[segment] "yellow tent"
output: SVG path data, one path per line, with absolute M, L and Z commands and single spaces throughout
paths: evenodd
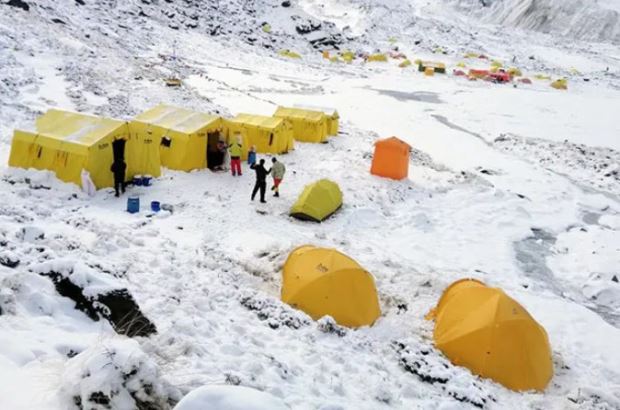
M 333 56 L 328 60 L 332 63 L 339 63 L 343 62 L 339 59 L 339 57 L 335 55 L 336 56 Z
M 514 391 L 533 390 L 543 391 L 553 376 L 553 366 L 547 333 L 518 302 L 506 295 L 501 289 L 491 288 L 476 280 L 465 279 L 455 282 L 445 290 L 435 310 L 429 313 L 429 317 L 435 317 L 434 339 L 436 347 L 442 351 L 454 364 L 466 367 L 476 374 L 490 378 Z
M 377 54 L 372 54 L 367 57 L 367 62 L 387 62 L 387 60 L 388 60 L 386 55 L 381 53 L 375 53 Z
M 306 245 L 297 248 L 291 252 L 283 268 L 283 278 L 281 296 L 284 302 L 303 311 L 316 320 L 326 315 L 330 315 L 340 325 L 350 327 L 357 327 L 371 325 L 378 319 L 381 314 L 378 298 L 373 276 L 352 259 L 334 249 L 322 248 Z
M 341 54 L 342 58 L 345 62 L 350 63 L 355 59 L 355 55 L 352 51 L 348 50 L 346 51 L 345 51 Z
M 514 77 L 518 77 L 522 76 L 522 71 L 519 69 L 515 67 L 512 67 L 507 70 L 507 71 L 510 75 Z
M 240 133 L 244 140 L 244 146 L 248 148 L 255 144 L 257 152 L 261 153 L 282 154 L 294 149 L 294 142 L 292 125 L 287 121 L 281 118 L 270 117 L 250 114 L 239 114 L 235 117 L 225 121 L 226 132 L 230 139 L 236 133 Z
M 123 158 L 127 164 L 126 179 L 130 179 L 136 174 L 149 174 L 156 177 L 160 175 L 160 160 L 157 145 L 149 138 L 131 134 L 127 122 L 52 109 L 36 120 L 36 131 L 15 130 L 8 164 L 14 167 L 42 169 L 53 171 L 59 179 L 81 185 L 81 169 L 89 171 L 92 180 L 97 188 L 109 187 L 113 186 L 113 177 L 110 168 L 115 158 Z
M 307 110 L 314 111 L 322 112 L 326 117 L 326 129 L 327 135 L 334 136 L 338 135 L 339 127 L 339 115 L 336 109 L 327 107 L 323 107 L 306 104 L 294 104 L 293 107 Z
M 296 59 L 300 59 L 301 57 L 301 55 L 293 51 L 287 49 L 283 49 L 278 52 L 278 54 L 284 57 L 286 57 Z
M 304 109 L 296 108 L 278 107 L 273 117 L 283 118 L 287 120 L 292 124 L 294 137 L 297 141 L 310 142 L 324 142 L 327 138 L 327 118 L 322 112 Z
M 420 61 L 418 64 L 418 71 L 427 73 L 431 71 L 426 69 L 432 68 L 432 69 L 434 73 L 438 73 L 445 74 L 446 72 L 446 66 L 445 64 L 440 62 Z
M 543 74 L 538 74 L 534 75 L 534 78 L 540 80 L 550 80 L 551 78 L 550 76 Z
M 217 144 L 222 128 L 222 122 L 220 117 L 176 107 L 161 104 L 137 116 L 130 123 L 130 129 L 132 134 L 152 139 L 154 144 L 160 149 L 161 163 L 168 168 L 177 170 L 188 171 L 207 167 L 207 145 Z
M 567 84 L 567 80 L 563 78 L 564 79 L 559 79 L 555 81 L 553 81 L 550 85 L 552 88 L 560 90 L 567 90 L 568 86 Z
M 327 179 L 322 179 L 306 186 L 297 200 L 291 208 L 290 215 L 299 219 L 320 222 L 326 219 L 337 211 L 342 205 L 342 193 L 338 185 L 334 182 Z

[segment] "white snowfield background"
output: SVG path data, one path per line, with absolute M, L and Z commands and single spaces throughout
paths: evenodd
M 112 1 L 0 0 L 0 409 L 170 409 L 197 387 L 177 408 L 362 409 L 620 409 L 620 96 L 619 1 L 504 0 L 466 1 L 298 0 L 283 8 L 281 1 Z M 7 167 L 13 128 L 32 128 L 35 118 L 52 107 L 126 119 L 161 102 L 225 116 L 243 112 L 271 115 L 278 105 L 301 103 L 335 107 L 341 115 L 341 133 L 326 144 L 298 144 L 293 152 L 278 157 L 288 167 L 279 198 L 268 197 L 265 205 L 249 201 L 254 177 L 245 166 L 242 178 L 203 170 L 187 173 L 165 170 L 152 187 L 129 187 L 129 194 L 140 196 L 143 212 L 126 214 L 126 199 L 105 188 L 91 198 L 47 172 Z M 555 375 L 544 393 L 516 393 L 453 365 L 432 345 L 432 323 L 423 319 L 451 281 L 470 276 L 501 288 L 525 306 L 550 334 Z M 354 330 L 337 327 L 328 317 L 316 322 L 279 301 L 281 269 L 291 249 L 304 244 L 333 247 L 351 256 L 375 276 L 383 316 L 371 327 Z M 56 291 L 49 272 L 70 278 L 89 296 L 126 288 L 158 332 L 147 337 L 119 336 L 106 319 L 94 321 Z M 488 60 L 463 60 L 463 54 L 473 51 L 521 68 L 530 79 L 536 74 L 568 78 L 569 90 L 560 91 L 539 80 L 517 86 L 468 81 L 450 74 L 460 60 L 472 68 L 487 68 Z M 287 212 L 305 185 L 323 177 L 336 181 L 344 192 L 344 208 L 320 225 L 291 220 Z M 445 61 L 449 74 L 425 77 L 413 67 L 398 69 L 399 59 L 381 63 L 329 63 L 312 45 L 321 43 L 368 52 L 397 48 L 409 57 Z M 369 174 L 374 141 L 394 134 L 413 146 L 409 179 L 395 182 Z M 184 86 L 168 89 L 162 80 L 171 74 L 173 48 Z M 153 214 L 145 210 L 153 199 L 173 206 L 173 211 Z M 298 61 L 276 55 L 283 48 L 302 54 Z

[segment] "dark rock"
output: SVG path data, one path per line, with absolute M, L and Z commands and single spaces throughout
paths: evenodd
M 281 3 L 282 8 L 283 7 L 289 7 L 291 6 L 291 2 L 288 0 L 286 0 Z
M 99 296 L 96 301 L 108 307 L 109 313 L 105 317 L 111 322 L 118 333 L 130 336 L 147 336 L 156 332 L 156 328 L 150 320 L 143 315 L 131 294 L 125 289 L 113 291 Z
M 18 266 L 20 264 L 20 260 L 16 257 L 12 255 L 8 254 L 0 254 L 0 265 L 10 268 L 14 268 Z
M 84 0 L 75 0 L 78 5 L 85 5 L 85 4 Z
M 241 305 L 251 311 L 255 312 L 260 321 L 264 321 L 272 329 L 277 329 L 283 326 L 293 329 L 298 329 L 304 326 L 308 326 L 310 322 L 308 318 L 278 301 L 270 298 L 260 298 L 255 295 L 243 296 L 240 300 Z
M 149 336 L 157 331 L 153 323 L 143 315 L 135 301 L 127 289 L 119 289 L 92 296 L 85 296 L 82 288 L 72 282 L 68 276 L 55 271 L 39 272 L 43 276 L 49 277 L 54 284 L 59 294 L 69 298 L 76 303 L 75 308 L 83 312 L 92 320 L 97 321 L 102 318 L 108 320 L 117 333 L 131 337 L 138 336 Z
M 66 24 L 63 20 L 56 18 L 55 18 L 51 20 L 53 23 L 66 25 Z
M 347 332 L 345 328 L 337 324 L 335 320 L 329 316 L 325 316 L 319 320 L 317 326 L 318 330 L 324 333 L 333 334 L 337 335 L 339 337 L 344 337 Z
M 88 399 L 90 402 L 103 405 L 104 407 L 111 408 L 110 405 L 111 400 L 110 399 L 107 395 L 102 392 L 93 392 Z
M 614 275 L 611 280 L 614 282 L 619 283 L 619 280 L 617 275 Z
M 6 4 L 5 2 L 6 5 L 14 7 L 23 9 L 25 11 L 29 11 L 29 6 L 25 1 L 19 0 L 9 0 Z

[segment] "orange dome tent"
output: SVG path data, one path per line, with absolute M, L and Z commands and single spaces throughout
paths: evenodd
M 395 137 L 391 137 L 386 139 L 380 140 L 375 143 L 375 150 L 372 162 L 371 170 L 371 174 L 398 180 L 406 178 L 408 176 L 410 145 Z
M 434 343 L 454 364 L 466 367 L 476 374 L 492 379 L 508 388 L 516 391 L 531 390 L 543 391 L 553 376 L 553 366 L 550 347 L 547 334 L 544 328 L 533 319 L 526 309 L 500 289 L 487 287 L 484 283 L 471 279 L 464 279 L 453 283 L 444 292 L 436 308 L 430 312 L 427 318 L 435 318 Z

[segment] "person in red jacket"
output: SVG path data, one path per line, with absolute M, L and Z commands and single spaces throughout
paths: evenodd
M 238 174 L 240 177 L 242 174 L 241 163 L 242 149 L 243 147 L 241 143 L 241 135 L 236 133 L 234 142 L 229 145 L 229 149 L 231 160 L 231 168 L 232 176 L 236 176 Z

